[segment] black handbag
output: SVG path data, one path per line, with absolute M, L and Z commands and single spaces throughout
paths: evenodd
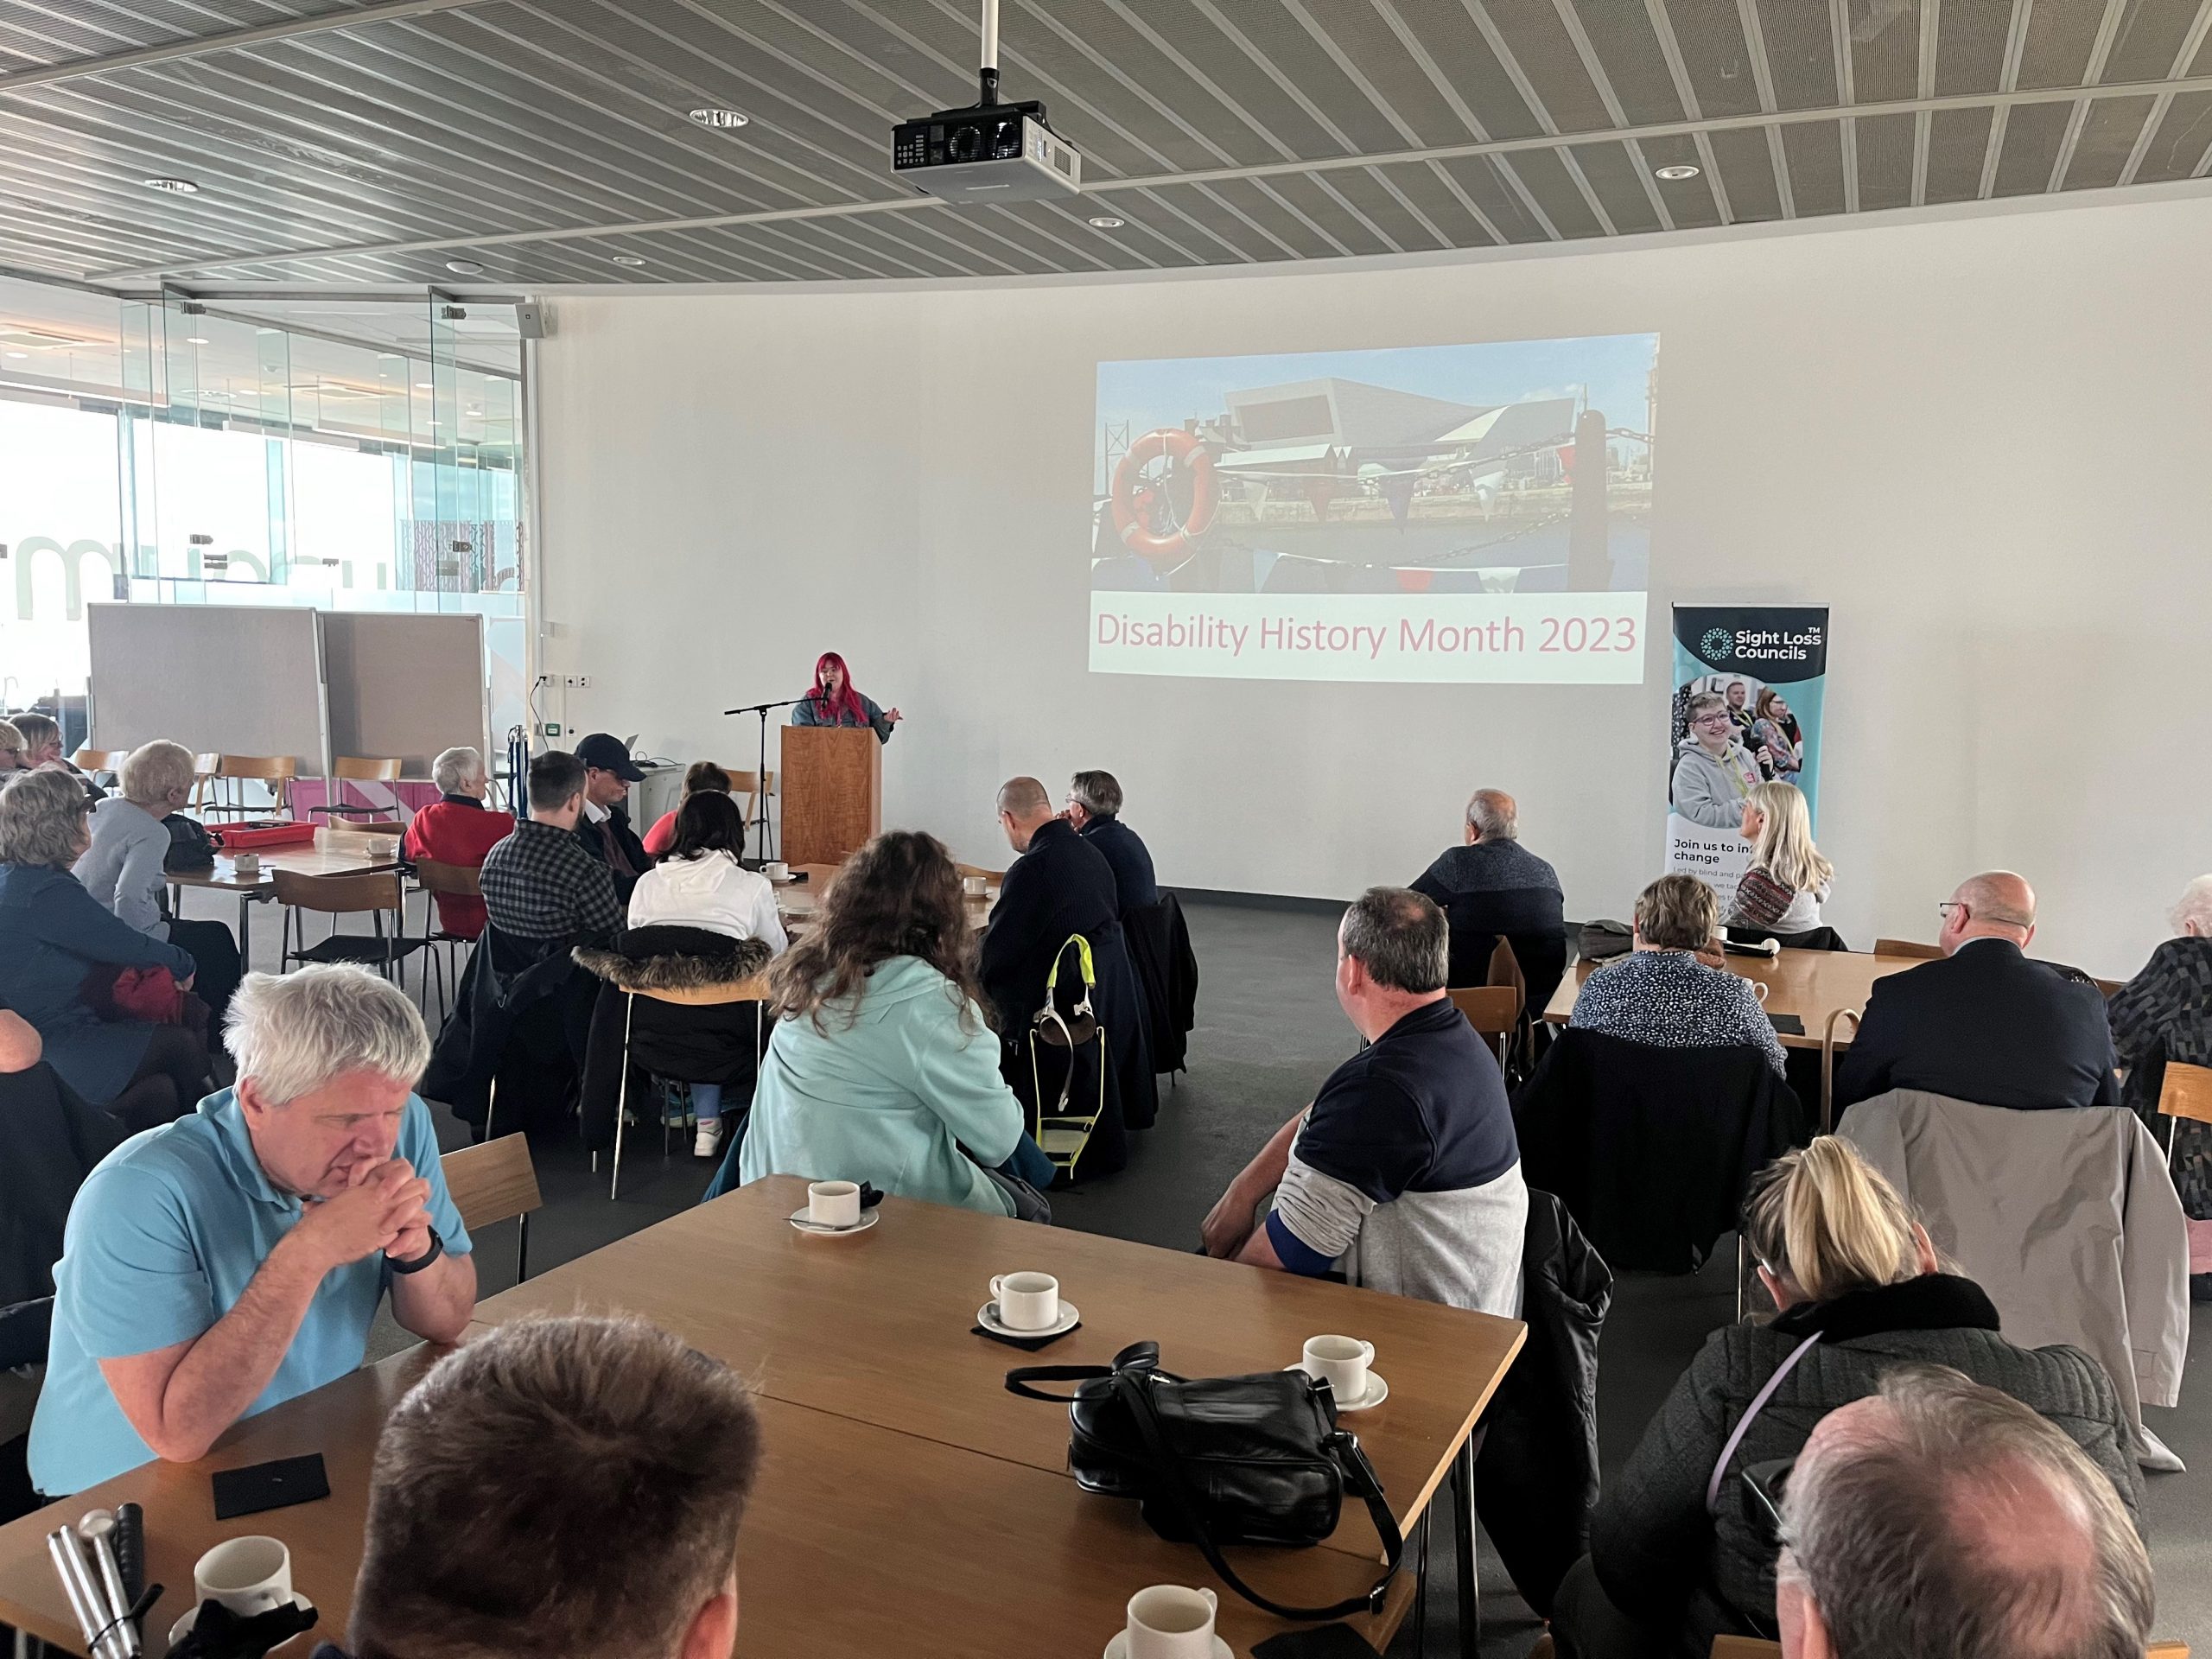
M 1022 1397 L 1068 1403 L 1071 1425 L 1069 1466 L 1082 1491 L 1140 1500 L 1143 1520 L 1163 1539 L 1197 1544 L 1217 1574 L 1247 1600 L 1279 1618 L 1314 1621 L 1379 1611 L 1403 1553 L 1403 1540 L 1375 1471 L 1354 1435 L 1338 1426 L 1331 1385 L 1296 1370 L 1228 1377 L 1186 1379 L 1160 1370 L 1158 1344 L 1146 1340 L 1123 1349 L 1109 1365 L 1024 1366 L 1007 1373 L 1006 1388 Z M 1386 1566 L 1372 1590 L 1325 1607 L 1298 1607 L 1275 1602 L 1245 1585 L 1219 1553 L 1224 1543 L 1311 1547 L 1334 1533 L 1346 1494 L 1363 1500 L 1384 1547 Z M 1077 1382 L 1072 1396 L 1045 1392 L 1031 1383 Z

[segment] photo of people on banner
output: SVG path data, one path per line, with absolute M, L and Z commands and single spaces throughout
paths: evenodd
M 1724 916 L 1731 911 L 1738 882 L 1751 862 L 1755 838 L 1767 826 L 1753 794 L 1764 784 L 1792 785 L 1803 797 L 1806 836 L 1809 837 L 1815 813 L 1828 616 L 1826 607 L 1676 607 L 1674 611 L 1674 686 L 1669 730 L 1667 869 L 1696 874 L 1716 888 Z

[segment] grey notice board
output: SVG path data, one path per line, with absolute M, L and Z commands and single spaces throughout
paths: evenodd
M 490 755 L 483 620 L 474 613 L 416 613 L 333 611 L 320 613 L 327 682 L 331 753 L 334 757 L 398 758 L 405 779 L 429 779 L 433 758 L 446 747 L 468 744 Z
M 292 757 L 302 776 L 321 775 L 326 765 L 324 680 L 318 613 L 289 607 L 92 603 L 87 606 L 93 748 L 128 749 L 157 738 L 172 740 L 196 752 Z

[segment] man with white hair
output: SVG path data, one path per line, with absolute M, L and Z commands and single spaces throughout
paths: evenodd
M 1447 849 L 1410 887 L 1436 902 L 1446 913 L 1452 936 L 1449 984 L 1456 988 L 1487 984 L 1491 956 L 1500 937 L 1512 938 L 1526 978 L 1532 1007 L 1541 1010 L 1535 980 L 1544 971 L 1535 962 L 1553 953 L 1525 950 L 1521 942 L 1543 940 L 1557 947 L 1558 960 L 1541 994 L 1547 1001 L 1564 964 L 1563 892 L 1554 868 L 1519 844 L 1516 801 L 1501 789 L 1476 790 L 1466 806 L 1463 845 Z
M 1877 980 L 1834 1091 L 1836 1109 L 1895 1090 L 1914 1090 L 1990 1106 L 2018 1109 L 2119 1105 L 2115 1052 L 2103 995 L 2094 982 L 2076 972 L 2025 957 L 2036 933 L 2037 897 L 2026 880 L 2010 871 L 1990 871 L 1970 877 L 1941 906 L 1942 958 Z
M 415 814 L 403 840 L 403 854 L 410 861 L 428 861 L 454 868 L 480 870 L 489 850 L 512 832 L 516 824 L 512 813 L 485 807 L 490 777 L 482 753 L 473 747 L 455 747 L 442 751 L 433 762 L 433 778 L 442 798 Z M 478 939 L 486 924 L 486 910 L 481 898 L 440 892 L 435 894 L 442 931 L 455 938 Z
M 1782 1498 L 1777 1608 L 1784 1659 L 2138 1659 L 2145 1651 L 2154 1608 L 2152 1573 L 2146 1553 L 2111 1484 L 2063 1430 L 2019 1402 L 1941 1366 L 1909 1365 L 1887 1374 L 1881 1390 L 1822 1418 L 1787 1472 Z
M 48 1370 L 28 1452 L 33 1484 L 50 1497 L 77 1491 L 151 1459 L 196 1460 L 235 1422 L 354 1370 L 388 1286 L 398 1324 L 432 1342 L 456 1342 L 472 1316 L 477 1287 L 468 1236 L 445 1187 L 429 1110 L 413 1091 L 430 1046 L 416 1007 L 397 987 L 356 966 L 309 966 L 285 977 L 249 975 L 232 1001 L 225 1039 L 237 1065 L 237 1086 L 204 1098 L 194 1114 L 127 1141 L 88 1175 L 69 1213 L 57 1284 Z

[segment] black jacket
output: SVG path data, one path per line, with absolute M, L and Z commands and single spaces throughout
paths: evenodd
M 566 1119 L 585 1058 L 596 981 L 575 966 L 568 940 L 518 940 L 487 925 L 466 966 L 418 1091 L 425 1099 L 442 1101 L 463 1121 L 481 1130 L 490 1116 L 493 1130 L 550 1128 Z
M 579 843 L 597 861 L 607 866 L 613 879 L 617 895 L 626 907 L 639 877 L 653 867 L 654 861 L 632 829 L 626 809 L 619 804 L 610 808 L 605 824 L 594 824 L 588 813 L 580 816 L 573 832 Z M 626 875 L 608 858 L 603 831 L 612 836 L 633 872 Z
M 1514 1103 L 1526 1181 L 1557 1195 L 1615 1269 L 1688 1272 L 1702 1264 L 1717 1237 L 1736 1227 L 1744 1192 L 1753 1173 L 1809 1137 L 1798 1098 L 1756 1046 L 1666 1048 L 1571 1027 L 1560 1033 Z
M 1664 1637 L 1661 1650 L 1706 1656 L 1717 1632 L 1772 1635 L 1775 1551 L 1746 1513 L 1738 1472 L 1750 1465 L 1796 1456 L 1815 1423 L 1831 1410 L 1878 1391 L 1882 1374 L 1902 1362 L 1947 1364 L 2027 1404 L 2064 1430 L 2111 1478 L 2132 1516 L 2139 1515 L 2143 1486 L 2126 1422 L 2110 1379 L 2091 1357 L 2070 1346 L 2020 1349 L 1999 1334 L 1997 1313 L 1976 1284 L 1949 1275 L 1930 1275 L 1789 1310 L 1770 1324 L 1733 1324 L 1713 1333 L 1646 1427 L 1637 1449 L 1609 1484 L 1592 1522 L 1592 1555 L 1599 1581 L 1616 1606 Z M 1704 1502 L 1711 1471 L 1751 1399 L 1791 1351 L 1817 1328 L 1823 1335 L 1785 1378 L 1753 1421 L 1731 1462 L 1714 1516 Z
M 20 1072 L 0 1074 L 0 1307 L 54 1294 L 52 1269 L 61 1255 L 65 1224 L 73 1198 L 84 1178 L 128 1133 L 121 1122 L 84 1101 L 48 1065 L 42 1062 Z
M 1114 874 L 1119 909 L 1125 920 L 1131 912 L 1156 904 L 1160 896 L 1152 858 L 1143 841 L 1116 816 L 1092 816 L 1080 832 L 1084 841 L 1102 854 Z
M 2120 1104 L 2114 1050 L 2103 997 L 2094 984 L 2050 963 L 2031 959 L 2008 940 L 1980 938 L 1967 941 L 1953 955 L 1875 981 L 1862 1023 L 1837 1074 L 1834 1109 L 1897 1089 L 1916 1090 L 1995 1107 L 2024 1109 Z
M 1522 1317 L 1529 1328 L 1526 1344 L 1500 1384 L 1483 1420 L 1486 1433 L 1478 1458 L 1474 1487 L 1477 1510 L 1517 1590 L 1540 1617 L 1549 1617 L 1560 1580 L 1588 1547 L 1590 1514 L 1599 1496 L 1597 1389 L 1599 1337 L 1611 1295 L 1612 1274 L 1555 1196 L 1531 1188 L 1524 1243 Z
M 1008 869 L 980 947 L 979 976 L 1002 1039 L 1002 1071 L 1018 1096 L 1034 1109 L 1028 1034 L 1033 1019 L 1044 1002 L 1046 977 L 1071 934 L 1082 934 L 1090 943 L 1096 979 L 1093 1008 L 1109 1041 L 1106 1108 L 1078 1166 L 1082 1175 L 1111 1173 L 1127 1163 L 1126 1130 L 1150 1127 L 1156 1112 L 1155 1083 L 1147 1048 L 1145 1013 L 1121 929 L 1114 873 L 1103 855 L 1064 821 L 1054 819 L 1039 828 L 1028 849 Z M 1075 951 L 1070 950 L 1058 978 L 1058 1001 L 1064 1011 L 1079 1000 L 1082 986 Z M 1098 1081 L 1095 1073 L 1078 1078 L 1077 1090 L 1095 1101 Z M 1045 1087 L 1057 1099 L 1058 1082 L 1046 1071 Z
M 760 1001 L 690 1005 L 628 995 L 632 991 L 706 989 L 747 981 L 766 967 L 771 953 L 766 943 L 678 925 L 626 929 L 606 948 L 578 947 L 571 953 L 576 963 L 599 979 L 582 1084 L 581 1126 L 584 1147 L 594 1152 L 613 1145 L 617 1109 L 623 1092 L 626 1045 L 628 1061 L 628 1090 L 633 1112 L 645 1103 L 652 1077 L 721 1085 L 726 1090 L 725 1122 L 737 1123 L 749 1109 L 770 1025 Z
M 1165 892 L 1154 905 L 1125 912 L 1122 917 L 1128 948 L 1146 1007 L 1149 1062 L 1155 1074 L 1185 1071 L 1189 1033 L 1194 1026 L 1199 969 L 1178 897 Z

